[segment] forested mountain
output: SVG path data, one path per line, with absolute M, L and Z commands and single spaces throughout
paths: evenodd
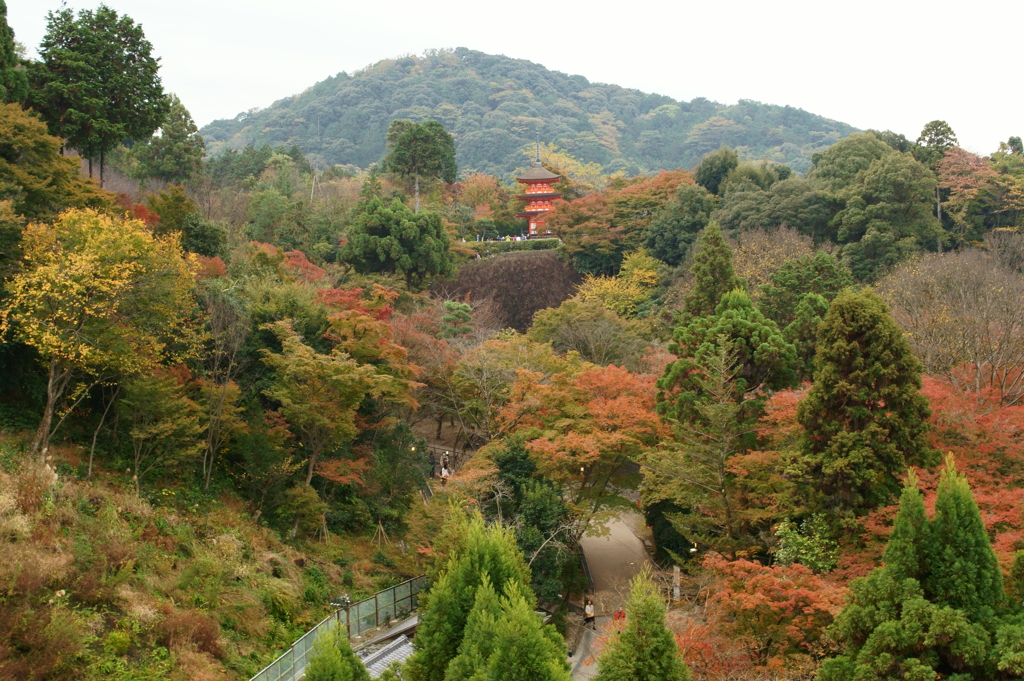
M 731 107 L 700 98 L 684 102 L 615 85 L 592 83 L 580 75 L 567 75 L 524 60 L 459 48 L 381 61 L 351 75 L 342 72 L 319 83 L 299 95 L 283 98 L 266 109 L 245 111 L 233 119 L 214 121 L 201 130 L 211 153 L 252 144 L 295 145 L 317 164 L 350 164 L 364 168 L 382 159 L 386 128 L 393 119 L 438 119 L 457 137 L 459 166 L 465 175 L 475 171 L 504 176 L 523 166 L 522 148 L 538 136 L 563 148 L 581 160 L 602 164 L 606 172 L 624 171 L 631 175 L 662 169 L 692 168 L 704 154 L 723 145 L 739 148 L 742 158 L 771 160 L 789 165 L 800 174 L 810 169 L 811 155 L 856 130 L 851 126 L 798 109 L 743 100 Z

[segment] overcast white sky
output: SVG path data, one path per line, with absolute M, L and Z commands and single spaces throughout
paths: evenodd
M 441 47 L 464 47 L 534 61 L 552 69 L 686 100 L 700 96 L 730 104 L 741 98 L 791 105 L 863 128 L 893 129 L 915 140 L 925 122 L 946 119 L 967 149 L 988 155 L 1011 135 L 1024 136 L 1020 35 L 1024 4 L 1021 0 L 863 0 L 839 3 L 826 0 L 742 0 L 690 2 L 526 2 L 295 0 L 106 0 L 106 4 L 140 22 L 161 60 L 164 88 L 178 95 L 200 125 L 297 93 L 332 74 L 359 69 L 379 60 Z M 10 26 L 33 55 L 45 31 L 45 14 L 60 6 L 60 0 L 7 0 Z M 68 0 L 74 10 L 98 6 L 94 0 Z

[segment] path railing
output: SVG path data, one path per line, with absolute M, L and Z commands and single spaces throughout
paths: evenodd
M 394 620 L 403 618 L 418 607 L 418 596 L 426 584 L 426 576 L 419 576 L 378 592 L 365 599 L 338 610 L 326 618 L 301 637 L 282 655 L 254 676 L 250 681 L 297 681 L 302 678 L 311 652 L 316 639 L 336 626 L 346 626 L 350 639 Z

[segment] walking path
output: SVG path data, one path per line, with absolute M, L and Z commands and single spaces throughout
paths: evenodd
M 608 534 L 598 537 L 585 536 L 580 542 L 591 572 L 595 592 L 592 596 L 597 617 L 596 624 L 598 632 L 609 622 L 616 608 L 625 606 L 630 580 L 650 559 L 642 542 L 632 528 L 643 528 L 643 518 L 633 511 L 623 511 L 606 523 Z M 573 655 L 569 658 L 573 679 L 592 679 L 598 670 L 592 652 L 598 635 L 587 629 L 579 638 Z

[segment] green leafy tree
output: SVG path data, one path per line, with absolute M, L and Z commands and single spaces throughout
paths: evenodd
M 25 70 L 20 67 L 14 39 L 14 33 L 7 21 L 7 8 L 5 0 L 0 0 L 0 103 L 21 102 L 25 100 L 30 92 Z
M 124 396 L 118 404 L 119 415 L 129 425 L 128 434 L 132 444 L 132 462 L 133 482 L 138 495 L 143 476 L 155 470 L 162 470 L 168 473 L 177 473 L 185 463 L 198 456 L 203 447 L 198 406 L 184 395 L 182 387 L 173 376 L 154 374 L 136 377 L 127 384 Z
M 870 133 L 855 133 L 841 140 L 824 151 L 816 153 L 813 157 L 814 167 L 807 176 L 818 186 L 833 195 L 839 196 L 845 188 L 855 183 L 858 174 L 867 169 L 873 161 L 894 153 L 890 146 Z
M 159 178 L 171 183 L 180 184 L 192 180 L 201 172 L 203 159 L 205 154 L 205 143 L 188 111 L 175 94 L 169 94 L 168 99 L 168 110 L 160 126 L 159 134 L 136 144 L 131 153 L 139 161 L 134 174 L 140 178 Z
M 455 542 L 445 568 L 426 595 L 417 635 L 414 641 L 416 652 L 407 664 L 406 673 L 412 681 L 443 681 L 450 662 L 457 654 L 462 644 L 469 615 L 477 601 L 477 592 L 486 578 L 498 595 L 510 595 L 517 592 L 525 598 L 531 611 L 535 605 L 529 587 L 529 571 L 516 545 L 515 538 L 510 530 L 499 525 L 486 527 L 478 515 L 467 523 L 464 536 Z
M 867 169 L 858 174 L 856 181 L 844 189 L 845 207 L 833 218 L 839 241 L 845 244 L 842 254 L 855 276 L 863 280 L 874 280 L 890 267 L 905 259 L 928 244 L 934 244 L 941 234 L 938 221 L 930 209 L 938 181 L 931 171 L 908 155 L 891 152 L 869 164 Z
M 6 285 L 9 296 L 0 310 L 0 330 L 13 332 L 14 339 L 35 349 L 48 372 L 46 405 L 30 451 L 45 454 L 52 431 L 54 412 L 76 374 L 98 378 L 111 375 L 131 376 L 176 353 L 175 343 L 189 346 L 189 321 L 194 308 L 194 281 L 175 238 L 155 238 L 140 221 L 114 219 L 91 210 L 66 212 L 52 224 L 30 224 L 26 229 L 24 239 L 26 266 Z
M 786 261 L 782 268 L 772 275 L 769 283 L 762 285 L 759 298 L 759 309 L 783 329 L 794 321 L 797 315 L 797 308 L 807 294 L 812 293 L 822 296 L 826 301 L 832 301 L 840 291 L 854 284 L 852 273 L 838 258 L 831 254 L 820 251 Z
M 718 195 L 722 184 L 731 171 L 739 165 L 739 158 L 737 153 L 734 149 L 724 146 L 704 156 L 694 171 L 694 178 L 697 183 L 713 194 Z
M 778 545 L 773 552 L 777 563 L 784 565 L 798 563 L 817 573 L 828 573 L 836 567 L 839 547 L 833 536 L 833 532 L 828 519 L 824 514 L 815 514 L 798 524 L 786 519 L 777 526 L 774 533 L 778 540 Z
M 698 242 L 698 250 L 691 271 L 694 277 L 694 282 L 684 301 L 684 312 L 687 317 L 694 318 L 713 314 L 724 294 L 738 288 L 744 288 L 743 282 L 736 276 L 732 262 L 732 251 L 725 242 L 718 224 L 711 221 L 701 233 Z
M 798 407 L 797 418 L 806 431 L 802 462 L 809 491 L 821 505 L 839 510 L 863 511 L 886 501 L 898 490 L 897 474 L 909 464 L 927 464 L 934 461 L 934 453 L 925 439 L 929 414 L 928 400 L 920 393 L 922 368 L 898 325 L 892 320 L 883 301 L 870 290 L 846 290 L 837 296 L 820 326 L 813 386 Z
M 340 626 L 333 626 L 317 636 L 309 661 L 304 670 L 304 681 L 369 681 L 370 677 L 366 668 L 352 648 L 345 630 Z
M 441 123 L 432 119 L 419 123 L 407 120 L 395 120 L 390 123 L 387 134 L 387 146 L 389 151 L 384 160 L 384 168 L 403 177 L 410 177 L 414 179 L 415 212 L 419 213 L 420 201 L 420 178 L 436 178 L 450 184 L 455 182 L 458 172 L 456 161 L 454 139 Z
M 655 212 L 647 231 L 645 244 L 651 255 L 673 266 L 680 266 L 685 259 L 689 249 L 700 233 L 707 225 L 715 205 L 714 196 L 700 185 L 684 183 L 677 189 L 675 197 Z
M 438 215 L 428 212 L 415 214 L 396 198 L 388 207 L 378 198 L 374 197 L 365 203 L 349 230 L 342 254 L 343 259 L 352 263 L 358 272 L 386 272 L 403 275 L 410 290 L 429 276 L 450 275 L 454 270 L 454 259 L 449 249 L 450 241 Z
M 624 631 L 610 642 L 598 659 L 597 681 L 689 681 L 690 673 L 681 655 L 672 632 L 668 630 L 665 621 L 666 610 L 661 593 L 645 569 L 631 580 L 629 597 L 626 606 L 627 617 Z
M 180 235 L 181 244 L 184 250 L 210 257 L 224 255 L 227 245 L 227 235 L 224 228 L 205 218 L 199 208 L 189 196 L 181 185 L 172 185 L 165 190 L 147 196 L 146 205 L 160 218 L 155 228 L 158 234 L 176 233 Z
M 471 312 L 471 305 L 464 303 L 460 303 L 456 301 L 445 301 L 443 305 L 445 312 L 441 319 L 441 325 L 439 335 L 442 338 L 452 338 L 465 335 L 470 333 L 474 330 L 470 324 L 472 319 Z
M 954 131 L 949 124 L 941 120 L 933 120 L 924 126 L 916 142 L 916 147 L 913 151 L 916 158 L 923 163 L 934 169 L 935 164 L 942 159 L 946 151 L 958 145 L 958 141 Z
M 299 436 L 308 459 L 305 483 L 310 484 L 321 456 L 343 443 L 352 440 L 358 433 L 355 418 L 358 407 L 367 395 L 382 396 L 389 392 L 391 377 L 377 373 L 372 365 L 362 365 L 338 349 L 329 354 L 322 354 L 305 344 L 287 321 L 280 321 L 269 326 L 281 344 L 282 353 L 262 350 L 264 363 L 276 371 L 274 383 L 264 391 L 265 395 L 280 404 L 280 411 Z
M 47 32 L 39 48 L 40 60 L 29 72 L 33 87 L 31 102 L 53 132 L 90 159 L 98 155 L 100 160 L 100 183 L 102 187 L 106 153 L 126 139 L 141 140 L 148 139 L 164 119 L 169 106 L 158 73 L 160 60 L 152 55 L 152 45 L 145 37 L 140 24 L 102 4 L 95 10 L 81 10 L 76 18 L 71 10 L 66 8 L 48 14 Z

